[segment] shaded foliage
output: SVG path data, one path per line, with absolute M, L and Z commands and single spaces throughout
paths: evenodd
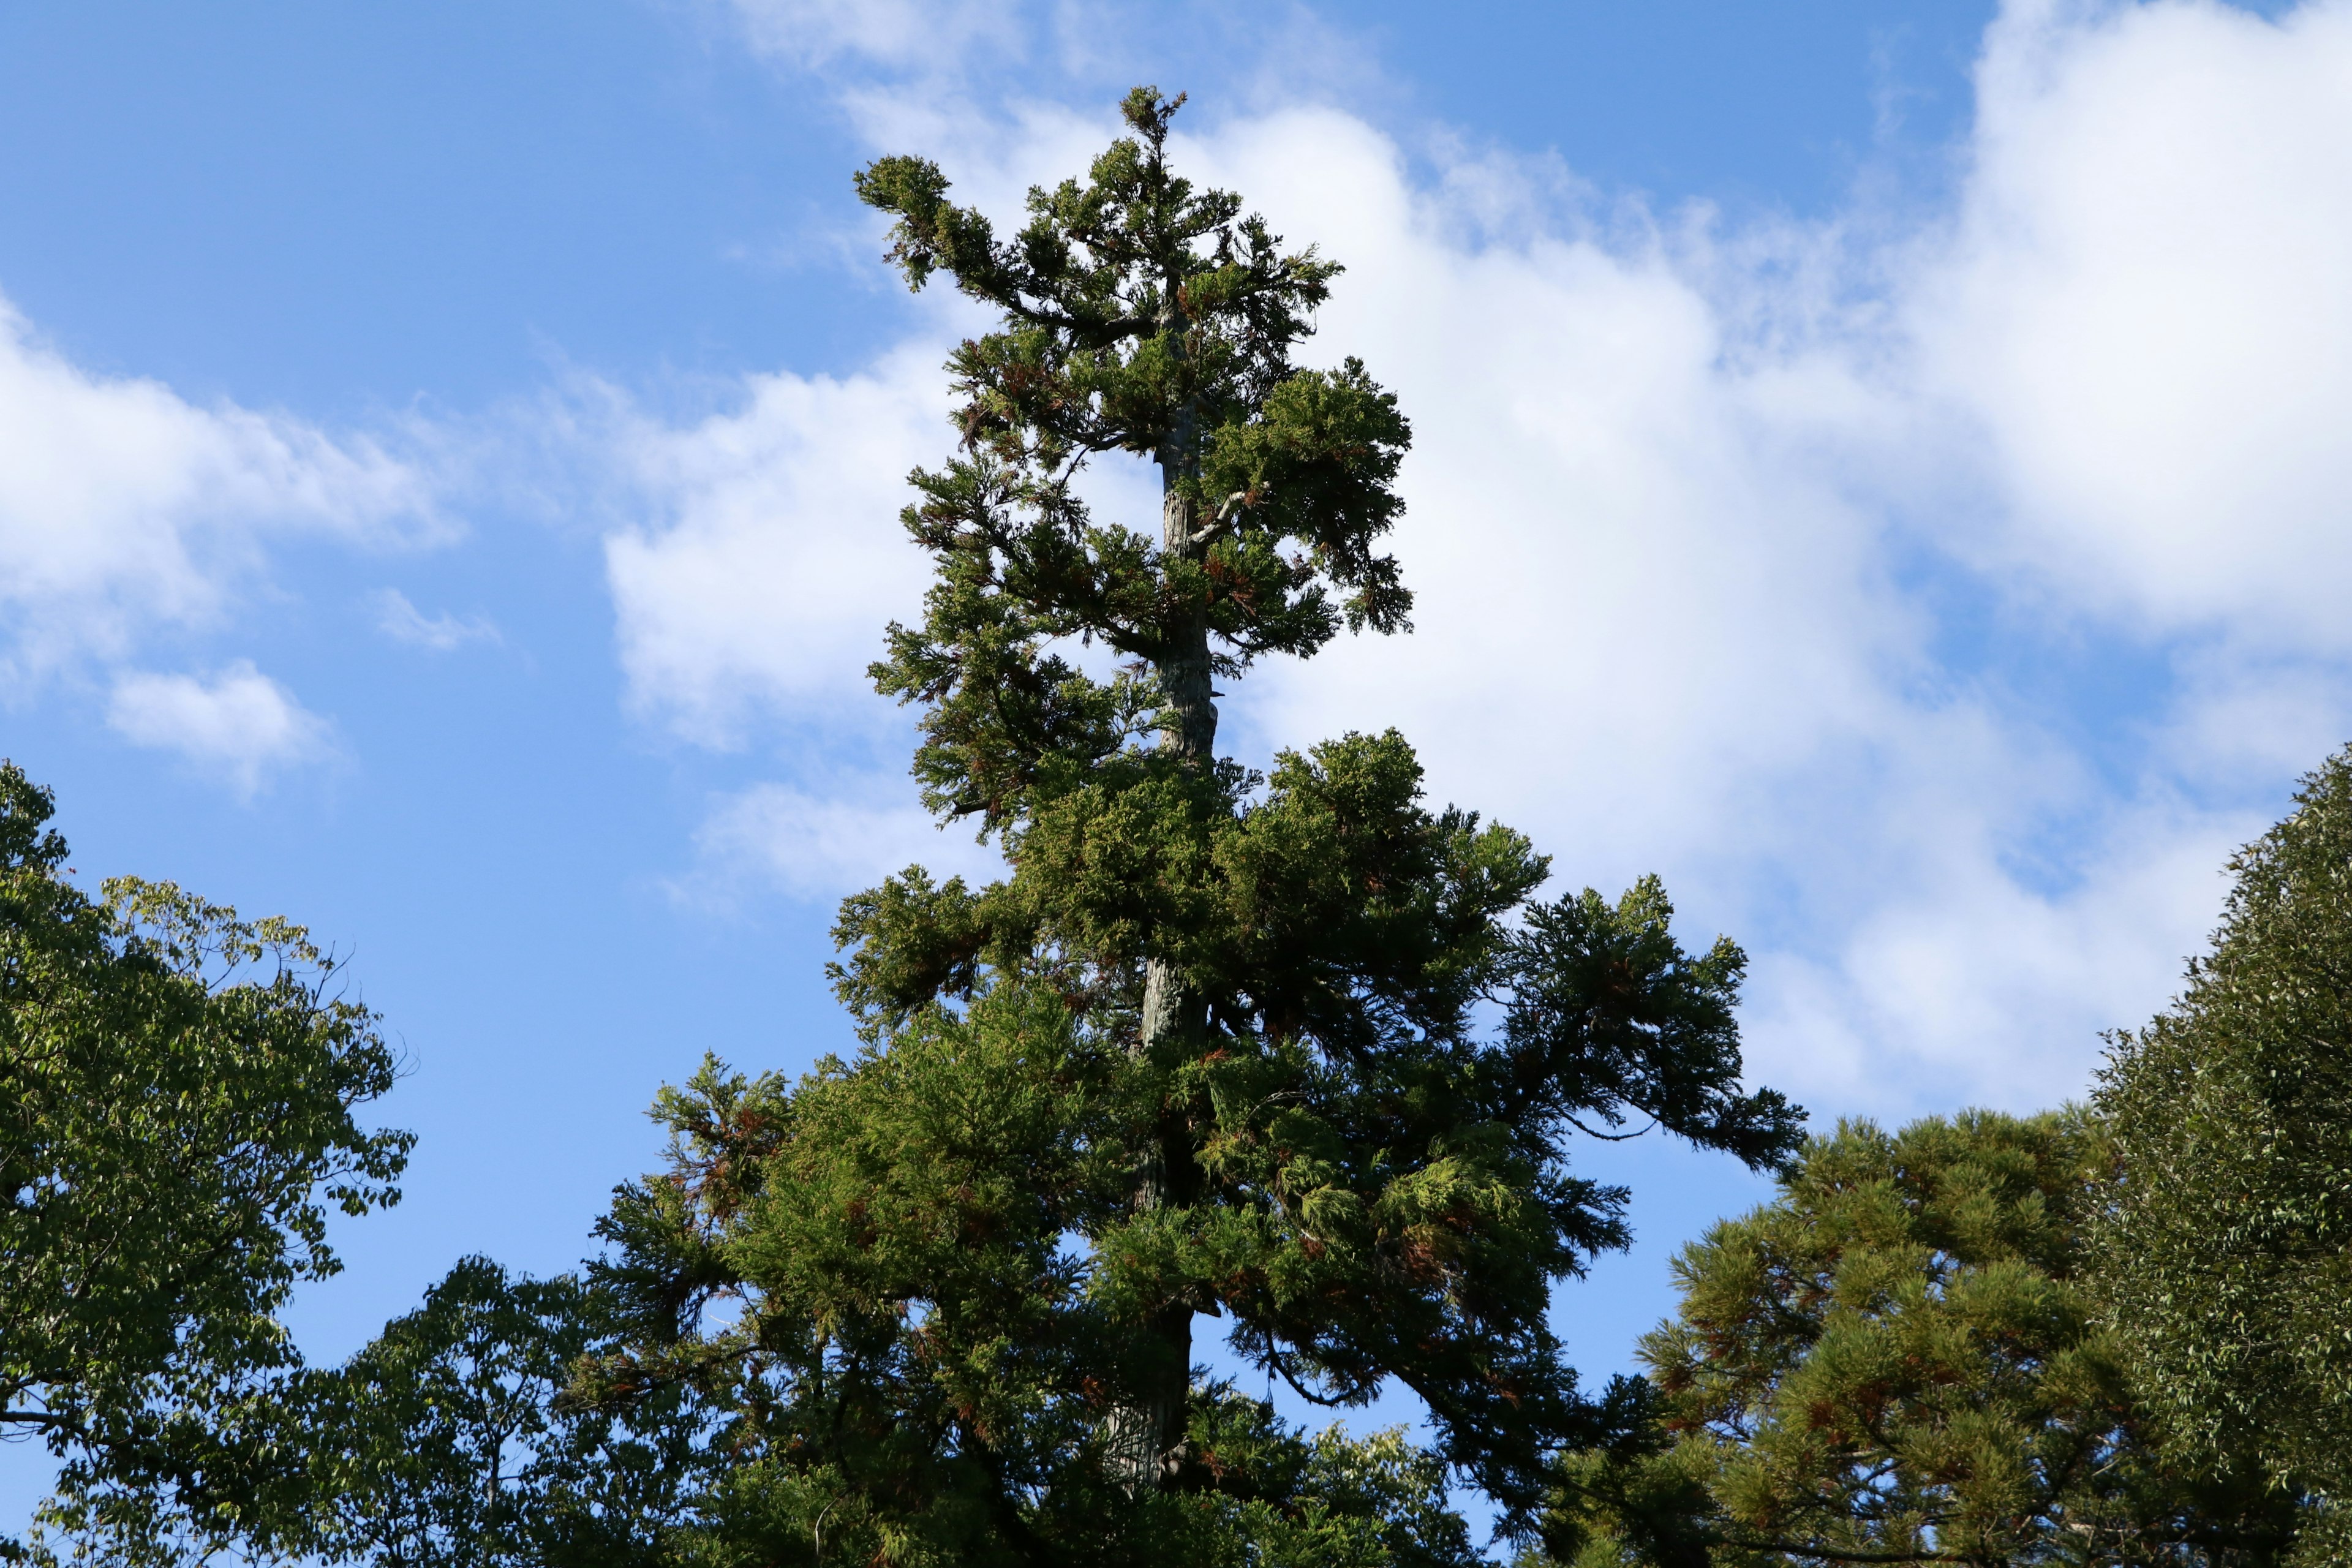
M 333 991 L 334 963 L 283 920 L 247 921 L 168 884 L 116 879 L 93 900 L 72 886 L 64 841 L 47 826 L 53 801 L 12 764 L 0 763 L 0 1432 L 34 1434 L 65 1462 L 46 1521 L 53 1532 L 128 1556 L 268 1532 L 272 1517 L 295 1504 L 260 1413 L 295 1357 L 275 1316 L 297 1281 L 325 1278 L 339 1267 L 324 1238 L 329 1205 L 352 1215 L 393 1201 L 409 1136 L 362 1128 L 355 1112 L 391 1087 L 396 1064 L 363 1005 Z
M 1809 1143 L 1774 1203 L 1715 1228 L 1676 1258 L 1681 1309 L 1642 1343 L 1653 1386 L 1651 1438 L 1587 1451 L 1565 1460 L 1548 1535 L 1557 1559 L 1586 1568 L 1637 1563 L 1724 1567 L 1851 1562 L 2133 1565 L 2273 1563 L 2294 1534 L 2295 1508 L 2247 1474 L 2216 1476 L 2170 1458 L 2084 1282 L 2086 1224 L 2113 1173 L 2113 1150 L 2095 1124 L 2073 1112 L 2022 1119 L 1976 1111 L 1916 1122 L 1893 1135 L 1859 1122 Z
M 2252 1455 L 2288 1490 L 2311 1490 L 2336 1503 L 2326 1510 L 2326 1561 L 2352 1554 L 2352 1525 L 2339 1506 L 2352 1488 L 2352 752 L 2345 752 L 2303 781 L 2294 813 L 2231 859 L 2235 882 L 2210 952 L 2192 962 L 2182 998 L 2144 1029 L 2118 1037 L 2095 1097 L 2124 1157 L 2124 1173 L 2101 1235 L 2102 1284 L 2115 1324 L 2137 1360 L 2152 1397 L 2184 1439 L 2217 1465 Z

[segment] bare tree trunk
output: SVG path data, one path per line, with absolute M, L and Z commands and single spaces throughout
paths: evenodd
M 1192 1311 L 1179 1305 L 1153 1317 L 1144 1331 L 1158 1341 L 1154 1384 L 1140 1405 L 1115 1410 L 1105 1425 L 1114 1473 L 1131 1489 L 1152 1489 L 1171 1477 L 1181 1459 L 1187 1422 Z M 1212 762 L 1217 721 L 1205 616 L 1198 616 L 1174 632 L 1157 666 L 1168 708 L 1160 744 L 1196 767 Z M 1158 457 L 1163 478 L 1163 554 L 1170 559 L 1198 557 L 1202 551 L 1193 490 L 1198 467 L 1197 412 L 1187 401 Z M 1177 967 L 1160 959 L 1147 959 L 1142 1015 L 1136 1050 L 1147 1058 L 1206 1027 L 1205 1003 L 1185 984 Z M 1188 1128 L 1172 1117 L 1157 1129 L 1139 1174 L 1134 1207 L 1139 1213 L 1190 1199 L 1198 1179 Z
M 1212 761 L 1218 715 L 1214 702 L 1205 615 L 1195 615 L 1186 626 L 1172 629 L 1171 646 L 1164 650 L 1157 667 L 1170 708 L 1160 744 L 1200 767 Z M 1167 445 L 1158 456 L 1163 480 L 1163 555 L 1169 559 L 1199 559 L 1205 547 L 1195 539 L 1201 531 L 1194 490 L 1197 487 L 1199 464 L 1197 412 L 1189 402 L 1180 409 Z

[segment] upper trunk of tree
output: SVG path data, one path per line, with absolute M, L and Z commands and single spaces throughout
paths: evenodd
M 1169 642 L 1157 664 L 1169 708 L 1160 743 L 1200 766 L 1212 759 L 1218 716 L 1213 690 L 1206 615 L 1202 612 L 1170 630 Z M 1198 417 L 1190 401 L 1181 406 L 1158 458 L 1163 479 L 1163 552 L 1168 559 L 1198 559 L 1205 546 L 1196 539 L 1201 531 L 1196 495 L 1199 463 Z
M 1115 1464 L 1130 1486 L 1149 1489 L 1170 1479 L 1181 1459 L 1187 1413 L 1192 1313 L 1181 1304 L 1156 1315 L 1142 1331 L 1156 1340 L 1157 1375 L 1140 1407 L 1115 1412 L 1110 1423 Z M 1172 630 L 1157 668 L 1167 703 L 1160 744 L 1198 767 L 1213 761 L 1217 721 L 1205 614 L 1197 614 Z M 1158 456 L 1163 479 L 1162 552 L 1170 560 L 1196 558 L 1202 550 L 1196 501 L 1199 438 L 1197 405 L 1189 398 L 1180 408 Z M 1191 993 L 1174 964 L 1156 958 L 1147 961 L 1144 1003 L 1137 1049 L 1147 1057 L 1202 1029 L 1206 1021 L 1202 1000 Z M 1139 1212 L 1190 1199 L 1198 1182 L 1188 1128 L 1172 1107 L 1149 1138 L 1133 1204 Z M 1185 324 L 1171 304 L 1177 295 L 1171 280 L 1169 326 L 1181 333 Z

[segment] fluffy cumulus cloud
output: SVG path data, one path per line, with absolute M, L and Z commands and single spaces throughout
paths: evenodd
M 266 574 L 270 543 L 297 533 L 375 543 L 438 532 L 428 479 L 372 441 L 339 439 L 298 420 L 228 405 L 201 408 L 154 381 L 93 375 L 40 342 L 20 314 L 0 299 L 0 679 L 19 698 L 63 675 L 79 689 L 99 678 L 107 724 L 134 744 L 172 752 L 247 798 L 283 769 L 331 755 L 331 727 L 246 659 L 205 674 L 154 672 L 135 667 L 157 635 L 233 627 L 236 605 Z
M 2133 618 L 2149 631 L 2210 629 L 2272 649 L 2352 651 L 2352 624 L 2340 610 L 2352 582 L 2352 446 L 2341 435 L 2352 400 L 2352 6 L 2306 4 L 2273 21 L 2214 3 L 2081 8 L 2038 1 L 2014 7 L 1993 29 L 1981 69 L 1974 176 L 1948 241 L 1923 259 L 1906 304 L 1930 395 L 1948 398 L 1979 424 L 2010 525 L 1979 542 L 1984 558 L 2034 568 L 2072 601 Z
M 122 659 L 155 627 L 215 622 L 257 568 L 268 539 L 295 530 L 362 537 L 431 524 L 427 484 L 415 469 L 367 441 L 340 441 L 301 422 L 231 406 L 198 407 L 155 381 L 93 376 L 39 342 L 24 318 L 0 300 L 0 669 L 17 684 L 82 659 Z
M 755 378 L 738 410 L 677 429 L 623 413 L 613 446 L 627 483 L 653 510 L 654 520 L 614 532 L 606 542 L 608 574 L 618 613 L 622 658 L 635 702 L 698 740 L 728 744 L 754 712 L 839 716 L 864 690 L 862 670 L 878 654 L 882 624 L 919 607 L 919 560 L 890 521 L 906 500 L 905 474 L 939 455 L 949 406 L 937 368 L 942 350 L 929 342 L 887 357 L 866 373 L 840 380 L 782 374 Z
M 2026 1106 L 2082 1089 L 2102 1030 L 2160 1006 L 2219 907 L 2221 859 L 2352 721 L 2342 605 L 2352 589 L 2352 459 L 2333 425 L 2352 403 L 2352 4 L 2310 4 L 2271 22 L 2215 4 L 2014 5 L 1988 34 L 1966 174 L 1953 209 L 1894 242 L 1867 221 L 1727 232 L 1701 215 L 1597 214 L 1540 169 L 1454 160 L 1416 178 L 1395 135 L 1339 110 L 1290 107 L 1195 126 L 1181 156 L 1349 264 L 1313 353 L 1361 354 L 1402 395 L 1417 432 L 1398 548 L 1420 596 L 1415 636 L 1345 644 L 1309 666 L 1265 671 L 1234 694 L 1232 735 L 1247 751 L 1394 722 L 1423 746 L 1433 791 L 1533 830 L 1571 884 L 1664 871 L 1697 935 L 1732 929 L 1755 956 L 1751 1033 L 1765 1073 L 1827 1104 L 1895 1111 L 1962 1096 Z M 754 712 L 824 726 L 854 714 L 877 624 L 910 607 L 921 577 L 888 523 L 907 466 L 939 454 L 938 342 L 905 348 L 858 377 L 761 379 L 725 418 L 641 433 L 635 448 L 654 520 L 614 536 L 608 560 L 633 689 L 648 711 L 708 740 L 739 740 Z M 907 824 L 805 781 L 735 800 L 708 838 L 806 896 L 898 852 Z M 1000 205 L 1028 180 L 1071 165 L 1106 124 L 1033 106 L 933 141 L 964 189 Z
M 208 676 L 127 672 L 115 679 L 107 710 L 108 724 L 135 745 L 173 752 L 198 770 L 224 780 L 242 795 L 252 796 L 277 770 L 318 759 L 331 752 L 331 731 L 327 723 L 303 708 L 282 685 L 259 672 L 250 661 L 238 660 Z

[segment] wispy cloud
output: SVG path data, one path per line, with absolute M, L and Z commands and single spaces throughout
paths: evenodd
M 108 724 L 135 745 L 174 752 L 201 772 L 226 780 L 241 796 L 251 797 L 274 773 L 299 763 L 320 760 L 332 752 L 329 723 L 305 710 L 281 684 L 260 673 L 249 660 L 238 660 L 207 676 L 129 672 L 115 679 L 107 710 Z
M 367 437 L 336 437 L 299 420 L 229 405 L 197 407 L 156 381 L 92 375 L 41 342 L 20 313 L 0 300 L 0 670 L 17 685 L 79 660 L 122 661 L 155 629 L 215 624 L 261 567 L 271 537 L 307 531 L 377 542 L 439 531 L 430 477 Z
M 930 74 L 966 68 L 981 52 L 998 58 L 1018 47 L 1025 29 L 1018 7 L 985 0 L 732 0 L 731 5 L 749 41 L 758 51 L 803 68 L 828 67 L 847 62 Z
M 723 898 L 764 887 L 779 887 L 796 898 L 823 902 L 843 898 L 912 864 L 921 864 L 941 878 L 960 874 L 982 879 L 1003 874 L 1002 858 L 951 826 L 943 832 L 930 816 L 906 802 L 902 779 L 886 776 L 836 783 L 822 795 L 780 784 L 763 784 L 730 795 L 716 805 L 697 837 L 698 874 L 682 890 Z
M 428 618 L 398 589 L 386 587 L 371 595 L 370 602 L 376 613 L 378 629 L 394 640 L 436 652 L 448 652 L 473 642 L 497 643 L 502 639 L 496 626 L 485 617 L 477 616 L 461 619 L 446 612 Z

